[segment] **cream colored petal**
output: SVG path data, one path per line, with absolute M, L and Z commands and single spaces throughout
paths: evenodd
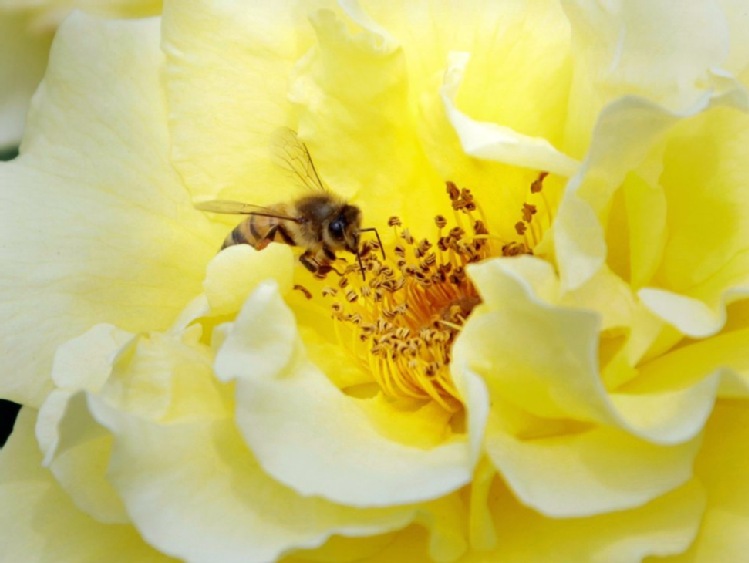
M 485 303 L 471 315 L 453 348 L 453 372 L 478 374 L 485 382 L 493 405 L 486 433 L 487 452 L 499 469 L 506 474 L 514 491 L 526 502 L 550 514 L 582 515 L 638 506 L 682 484 L 689 476 L 699 434 L 712 408 L 721 374 L 714 366 L 695 367 L 693 378 L 675 383 L 628 389 L 609 394 L 602 383 L 598 365 L 599 325 L 594 312 L 557 306 L 542 299 L 559 294 L 551 265 L 532 257 L 487 261 L 469 270 Z M 630 472 L 605 479 L 626 461 Z M 598 488 L 588 481 L 592 478 L 601 482 Z M 655 373 L 670 373 L 666 368 Z
M 725 306 L 732 301 L 746 296 L 749 291 L 749 230 L 745 218 L 749 194 L 742 148 L 749 138 L 749 115 L 729 108 L 717 108 L 679 124 L 669 136 L 664 155 L 665 165 L 661 180 L 668 209 L 667 227 L 669 235 L 660 266 L 641 294 L 642 299 L 652 311 L 684 333 L 693 336 L 706 336 L 719 330 L 725 320 Z
M 407 106 L 388 103 L 385 113 L 366 120 L 367 124 L 394 121 L 394 126 L 367 135 L 358 121 L 347 120 L 344 112 L 328 112 L 318 119 L 328 120 L 330 115 L 343 122 L 344 138 L 352 138 L 353 145 L 335 167 L 366 167 L 376 182 L 365 182 L 361 197 L 366 216 L 370 207 L 379 210 L 383 203 L 365 199 L 371 185 L 408 193 L 402 213 L 409 226 L 431 234 L 431 218 L 436 212 L 446 213 L 443 183 L 446 179 L 471 189 L 487 214 L 492 232 L 502 236 L 515 236 L 512 226 L 518 219 L 517 207 L 537 172 L 483 159 L 512 160 L 517 155 L 528 162 L 528 155 L 551 154 L 548 159 L 534 157 L 530 162 L 555 163 L 566 158 L 544 142 L 557 146 L 563 136 L 563 122 L 569 71 L 568 57 L 569 29 L 563 13 L 556 2 L 541 1 L 519 6 L 504 2 L 464 2 L 456 5 L 427 1 L 409 2 L 407 6 L 397 2 L 342 2 L 342 6 L 353 20 L 366 28 L 385 49 L 397 45 L 398 65 L 391 70 L 390 77 L 407 76 Z M 477 129 L 480 143 L 489 146 L 488 155 L 467 155 L 447 114 L 441 92 L 451 52 L 470 52 L 470 60 L 460 78 L 460 88 L 454 97 L 446 95 L 451 112 L 471 143 Z M 329 90 L 334 103 L 338 92 L 353 94 L 375 74 L 369 71 L 360 80 L 340 81 L 340 85 Z M 339 56 L 336 74 L 344 78 L 352 72 L 360 72 L 347 56 Z M 346 103 L 342 109 L 356 115 L 369 115 L 373 110 Z M 400 213 L 397 206 L 401 195 L 387 197 L 392 213 Z M 365 153 L 364 161 L 348 159 L 349 154 Z M 417 135 L 415 141 L 395 132 L 403 130 Z M 381 95 L 369 105 L 382 107 Z M 368 158 L 366 154 L 385 154 L 385 158 Z M 546 185 L 561 183 L 561 179 L 551 179 Z M 354 173 L 353 181 L 358 183 L 361 173 Z
M 612 417 L 605 399 L 605 391 L 599 379 L 596 353 L 599 327 L 599 316 L 590 311 L 558 308 L 543 303 L 535 294 L 527 278 L 553 280 L 554 274 L 549 264 L 537 259 L 518 258 L 511 260 L 493 260 L 471 267 L 470 273 L 484 301 L 484 307 L 476 310 L 466 323 L 454 346 L 453 363 L 463 369 L 480 374 L 486 382 L 491 395 L 501 395 L 537 416 L 548 418 L 572 417 L 576 420 L 610 422 Z M 533 273 L 518 272 L 518 267 Z
M 85 395 L 77 392 L 84 389 L 97 392 L 104 386 L 111 373 L 116 356 L 133 341 L 133 335 L 109 325 L 97 325 L 86 333 L 62 345 L 55 355 L 52 378 L 59 387 L 50 393 L 41 407 L 36 421 L 36 435 L 44 457 L 44 463 L 78 508 L 102 523 L 128 523 L 129 519 L 120 500 L 105 477 L 105 470 L 111 447 L 111 437 L 91 417 L 87 408 Z
M 734 379 L 732 384 L 736 385 L 741 380 L 749 377 L 749 329 L 744 328 L 718 334 L 710 338 L 698 340 L 685 344 L 668 353 L 641 364 L 638 379 L 629 384 L 626 388 L 629 392 L 637 394 L 651 393 L 668 389 L 677 389 L 701 380 L 705 373 L 717 372 L 724 384 L 726 379 Z
M 0 237 L 3 242 L 3 268 L 0 277 L 0 313 L 5 320 L 0 331 L 1 348 L 12 351 L 2 378 L 2 396 L 23 403 L 40 404 L 49 386 L 48 375 L 56 346 L 100 322 L 111 322 L 131 332 L 169 327 L 183 306 L 199 291 L 205 265 L 223 235 L 192 207 L 186 191 L 169 163 L 165 105 L 161 90 L 158 20 L 102 22 L 79 14 L 69 19 L 57 34 L 47 75 L 36 97 L 19 159 L 0 165 Z
M 641 96 L 676 111 L 684 111 L 706 92 L 720 86 L 722 78 L 713 74 L 726 60 L 729 50 L 729 36 L 727 19 L 717 3 L 710 0 L 693 1 L 687 6 L 665 3 L 655 3 L 645 0 L 599 3 L 586 0 L 577 0 L 562 4 L 572 27 L 572 50 L 574 54 L 574 71 L 570 99 L 568 128 L 573 146 L 584 147 L 590 136 L 596 116 L 607 103 L 622 95 Z
M 554 227 L 555 252 L 564 289 L 570 290 L 579 287 L 594 275 L 604 262 L 607 253 L 628 252 L 625 248 L 607 249 L 603 226 L 607 224 L 609 209 L 613 196 L 625 180 L 627 174 L 645 164 L 651 165 L 652 151 L 661 150 L 665 134 L 681 121 L 712 108 L 724 106 L 743 108 L 749 107 L 746 94 L 740 87 L 732 87 L 719 92 L 706 94 L 681 113 L 674 113 L 643 99 L 626 97 L 611 103 L 601 112 L 596 124 L 587 157 L 578 173 L 570 180 L 556 217 Z
M 459 138 L 464 151 L 469 155 L 481 159 L 502 162 L 511 165 L 546 171 L 563 176 L 570 176 L 577 170 L 579 163 L 554 147 L 543 137 L 534 137 L 520 133 L 509 127 L 473 119 L 456 107 L 456 98 L 470 55 L 466 53 L 451 53 L 445 73 L 445 79 L 441 94 L 447 115 Z
M 745 402 L 739 401 L 719 402 L 706 428 L 704 445 L 695 463 L 695 473 L 705 487 L 707 494 L 707 507 L 695 542 L 683 557 L 675 557 L 666 561 L 683 562 L 720 561 L 740 561 L 745 559 L 749 545 L 749 484 L 746 477 L 749 466 L 749 458 L 746 454 L 746 445 L 749 441 L 749 410 Z
M 52 379 L 57 387 L 65 389 L 98 391 L 105 383 L 111 372 L 112 365 L 120 351 L 135 338 L 133 334 L 108 324 L 97 324 L 83 334 L 65 343 L 58 348 L 55 353 L 52 370 Z
M 31 97 L 43 75 L 47 62 L 47 55 L 53 34 L 46 32 L 36 32 L 30 29 L 30 17 L 26 14 L 0 13 L 0 148 L 17 146 L 20 142 Z
M 725 310 L 712 311 L 703 301 L 672 292 L 659 289 L 646 288 L 638 291 L 638 296 L 646 307 L 656 315 L 676 328 L 685 335 L 695 338 L 703 338 L 711 335 L 718 331 L 725 322 Z
M 695 371 L 693 377 L 670 386 L 653 386 L 645 392 L 625 391 L 609 394 L 603 385 L 599 371 L 600 316 L 592 310 L 568 308 L 545 300 L 559 292 L 555 287 L 557 280 L 550 264 L 535 258 L 522 257 L 508 260 L 492 260 L 472 267 L 470 271 L 486 307 L 476 310 L 467 322 L 454 347 L 453 363 L 461 369 L 481 374 L 494 398 L 502 397 L 535 416 L 548 419 L 569 419 L 617 426 L 628 430 L 641 438 L 661 444 L 674 444 L 689 440 L 699 432 L 712 407 L 719 382 L 718 366 L 711 365 Z M 620 286 L 613 284 L 614 296 Z M 594 294 L 589 303 L 596 303 Z
M 45 456 L 45 463 L 79 508 L 102 522 L 130 522 L 122 502 L 108 480 L 106 472 L 112 449 L 112 436 L 91 417 L 85 391 L 102 397 L 110 404 L 134 414 L 155 419 L 198 418 L 226 414 L 223 400 L 216 389 L 207 348 L 198 343 L 194 327 L 181 333 L 135 337 L 106 325 L 98 325 L 83 335 L 61 346 L 55 358 L 53 378 L 62 388 L 53 391 L 42 406 L 37 422 L 37 436 Z
M 132 18 L 152 16 L 161 14 L 162 0 L 0 0 L 0 7 L 13 11 L 30 13 L 34 15 L 33 26 L 38 29 L 54 29 L 74 10 L 80 10 L 89 14 L 112 18 Z
M 316 495 L 351 506 L 382 506 L 415 502 L 439 497 L 469 482 L 477 454 L 474 450 L 477 440 L 469 444 L 467 437 L 458 435 L 434 447 L 424 449 L 402 444 L 381 434 L 355 399 L 342 394 L 307 357 L 297 333 L 292 313 L 280 298 L 275 283 L 263 283 L 251 296 L 238 316 L 217 356 L 216 371 L 223 380 L 236 380 L 237 398 L 237 422 L 245 439 L 263 467 L 270 475 L 305 496 Z M 482 422 L 468 422 L 480 439 Z
M 408 217 L 409 226 L 418 233 L 432 227 L 432 217 L 439 209 L 433 194 L 440 191 L 443 180 L 431 168 L 420 146 L 409 103 L 409 77 L 406 73 L 406 55 L 380 27 L 373 25 L 355 33 L 348 29 L 348 22 L 326 9 L 311 14 L 310 21 L 316 33 L 317 45 L 296 65 L 289 96 L 299 107 L 299 133 L 307 142 L 319 172 L 335 191 L 361 206 L 366 226 L 383 226 L 392 215 Z
M 491 459 L 514 493 L 523 503 L 550 517 L 581 517 L 638 507 L 687 482 L 692 477 L 692 465 L 700 444 L 699 437 L 677 446 L 661 447 L 634 437 L 620 430 L 602 427 L 578 433 L 524 440 L 513 438 L 498 421 L 491 418 L 487 427 L 486 449 Z
M 123 503 L 107 478 L 106 469 L 111 454 L 112 442 L 111 435 L 94 420 L 89 412 L 85 393 L 65 393 L 64 401 L 60 400 L 61 391 L 53 391 L 42 406 L 37 423 L 37 436 L 42 447 L 46 445 L 42 439 L 53 431 L 58 437 L 52 447 L 45 448 L 45 463 L 60 486 L 79 509 L 99 522 L 111 524 L 126 524 L 130 522 Z
M 446 497 L 419 506 L 416 523 L 396 532 L 367 538 L 356 538 L 334 537 L 318 549 L 300 551 L 288 558 L 283 559 L 283 563 L 316 562 L 322 563 L 337 562 L 388 563 L 392 562 L 429 561 L 449 563 L 456 561 L 463 561 L 468 548 L 464 531 L 466 507 L 460 493 L 454 493 Z
M 549 518 L 518 504 L 503 491 L 494 489 L 495 501 L 490 503 L 496 524 L 498 538 L 496 551 L 465 558 L 465 563 L 500 561 L 511 563 L 524 563 L 528 561 L 542 561 L 552 563 L 586 562 L 597 563 L 630 563 L 644 560 L 650 556 L 664 556 L 683 552 L 693 540 L 698 531 L 705 504 L 705 494 L 698 482 L 693 481 L 639 508 L 584 518 Z
M 727 70 L 737 77 L 745 72 L 749 64 L 749 43 L 745 31 L 749 25 L 749 12 L 747 12 L 746 7 L 742 0 L 717 0 L 722 9 L 723 9 L 730 33 L 730 49 L 728 57 L 723 66 Z M 746 78 L 742 81 L 746 84 Z
M 242 0 L 223 2 L 207 2 L 200 0 L 165 1 L 162 45 L 167 57 L 166 79 L 174 162 L 190 190 L 196 197 L 235 199 L 260 204 L 274 203 L 294 196 L 293 181 L 282 173 L 271 157 L 274 132 L 278 127 L 291 125 L 292 107 L 287 96 L 293 65 L 311 44 L 311 30 L 306 20 L 308 9 L 295 2 L 256 3 L 250 10 Z
M 158 563 L 173 561 L 144 542 L 131 525 L 102 524 L 77 509 L 49 472 L 41 466 L 41 455 L 38 450 L 33 431 L 35 414 L 31 408 L 23 408 L 8 442 L 0 452 L 0 502 L 4 508 L 0 513 L 0 541 L 3 547 L 2 558 L 8 561 L 33 561 L 41 563 L 110 561 L 123 563 L 137 561 Z
M 558 3 L 550 1 L 527 3 L 476 1 L 451 4 L 440 1 L 424 0 L 409 2 L 406 7 L 398 1 L 361 1 L 363 11 L 402 46 L 408 71 L 411 98 L 415 107 L 419 107 L 424 97 L 436 94 L 451 52 L 465 52 L 471 54 L 457 101 L 457 107 L 477 121 L 497 124 L 529 137 L 544 137 L 556 145 L 562 139 L 570 73 L 569 48 L 569 25 Z
M 274 560 L 286 551 L 296 548 L 318 546 L 334 533 L 350 536 L 367 535 L 386 532 L 406 525 L 413 516 L 413 508 L 360 510 L 335 505 L 319 498 L 301 496 L 271 479 L 261 468 L 243 442 L 231 419 L 206 419 L 163 424 L 148 421 L 109 408 L 96 399 L 92 404 L 94 415 L 114 433 L 115 443 L 109 473 L 110 479 L 123 498 L 134 524 L 151 544 L 182 559 L 197 562 L 237 562 Z
M 242 305 L 258 284 L 265 279 L 275 279 L 284 293 L 292 288 L 292 276 L 296 267 L 289 245 L 273 244 L 260 252 L 245 244 L 230 247 L 219 253 L 208 265 L 203 285 L 212 315 L 221 315 L 234 314 L 239 311 Z

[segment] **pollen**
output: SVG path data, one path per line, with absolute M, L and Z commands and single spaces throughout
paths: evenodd
M 450 374 L 451 348 L 461 329 L 481 299 L 466 270 L 467 266 L 493 256 L 513 256 L 533 253 L 536 207 L 526 202 L 520 211 L 521 219 L 516 226 L 517 240 L 501 241 L 491 235 L 482 211 L 470 190 L 447 181 L 447 194 L 453 210 L 454 222 L 441 215 L 434 217 L 435 237 L 417 240 L 398 217 L 391 217 L 387 223 L 394 231 L 394 242 L 384 254 L 376 241 L 363 242 L 360 252 L 366 275 L 363 281 L 357 265 L 351 264 L 344 270 L 335 287 L 324 287 L 322 295 L 331 301 L 331 312 L 341 340 L 349 345 L 354 355 L 371 374 L 385 396 L 396 401 L 435 401 L 449 411 L 458 411 L 462 404 Z M 546 173 L 541 173 L 531 186 L 531 194 L 539 193 Z

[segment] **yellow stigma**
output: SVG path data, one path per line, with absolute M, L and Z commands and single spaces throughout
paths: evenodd
M 388 223 L 395 231 L 395 245 L 383 255 L 376 241 L 362 244 L 361 255 L 366 272 L 366 280 L 362 280 L 357 265 L 350 265 L 339 279 L 338 287 L 325 287 L 323 296 L 339 298 L 331 304 L 333 318 L 352 329 L 350 335 L 338 334 L 343 342 L 349 342 L 353 353 L 369 370 L 385 396 L 394 400 L 419 401 L 432 399 L 450 411 L 458 411 L 462 405 L 449 372 L 451 346 L 463 325 L 481 299 L 466 272 L 467 265 L 495 255 L 509 256 L 531 253 L 538 236 L 533 223 L 535 207 L 525 202 L 521 210 L 522 218 L 515 227 L 520 239 L 497 245 L 487 230 L 486 221 L 471 192 L 448 181 L 447 190 L 455 215 L 455 222 L 451 227 L 442 215 L 435 216 L 436 238 L 416 240 L 398 217 L 392 217 Z M 542 173 L 531 187 L 531 193 L 537 193 L 546 174 Z

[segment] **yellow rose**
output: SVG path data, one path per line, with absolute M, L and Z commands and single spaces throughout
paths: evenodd
M 0 496 L 4 505 L 0 539 L 13 560 L 100 560 L 116 552 L 123 560 L 254 561 L 638 561 L 653 555 L 710 561 L 741 559 L 748 536 L 746 368 L 749 364 L 744 272 L 742 139 L 746 132 L 746 62 L 739 5 L 700 3 L 677 9 L 638 2 L 599 4 L 555 2 L 464 4 L 374 2 L 295 6 L 178 0 L 166 3 L 162 20 L 104 21 L 78 14 L 66 20 L 55 38 L 47 74 L 36 96 L 18 160 L 0 166 L 2 313 L 0 395 L 26 405 L 0 458 Z M 235 221 L 197 211 L 193 203 L 218 198 L 268 205 L 293 199 L 299 192 L 277 157 L 279 128 L 297 130 L 323 180 L 360 209 L 384 241 L 384 257 L 368 237 L 363 244 L 364 280 L 354 259 L 320 281 L 299 265 L 293 248 L 275 243 L 259 252 L 243 244 L 215 253 Z
M 109 0 L 97 2 L 81 0 L 0 0 L 0 149 L 14 148 L 21 139 L 31 96 L 44 75 L 50 46 L 55 30 L 61 21 L 75 8 L 94 14 L 111 17 L 141 17 L 161 13 L 162 0 Z

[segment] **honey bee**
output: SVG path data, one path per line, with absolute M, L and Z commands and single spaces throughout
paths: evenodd
M 277 242 L 305 249 L 298 260 L 317 277 L 324 277 L 331 271 L 336 271 L 332 264 L 338 251 L 347 251 L 356 255 L 363 278 L 365 274 L 360 252 L 360 236 L 362 232 L 374 231 L 384 257 L 384 252 L 377 229 L 373 227 L 361 228 L 362 213 L 359 207 L 350 203 L 330 191 L 321 180 L 306 146 L 298 138 L 296 132 L 286 128 L 279 133 L 279 144 L 282 148 L 280 163 L 309 193 L 290 201 L 264 206 L 227 200 L 214 200 L 197 203 L 196 208 L 203 211 L 224 214 L 243 214 L 248 216 L 233 229 L 224 240 L 221 250 L 237 244 L 248 244 L 260 251 L 272 242 Z

